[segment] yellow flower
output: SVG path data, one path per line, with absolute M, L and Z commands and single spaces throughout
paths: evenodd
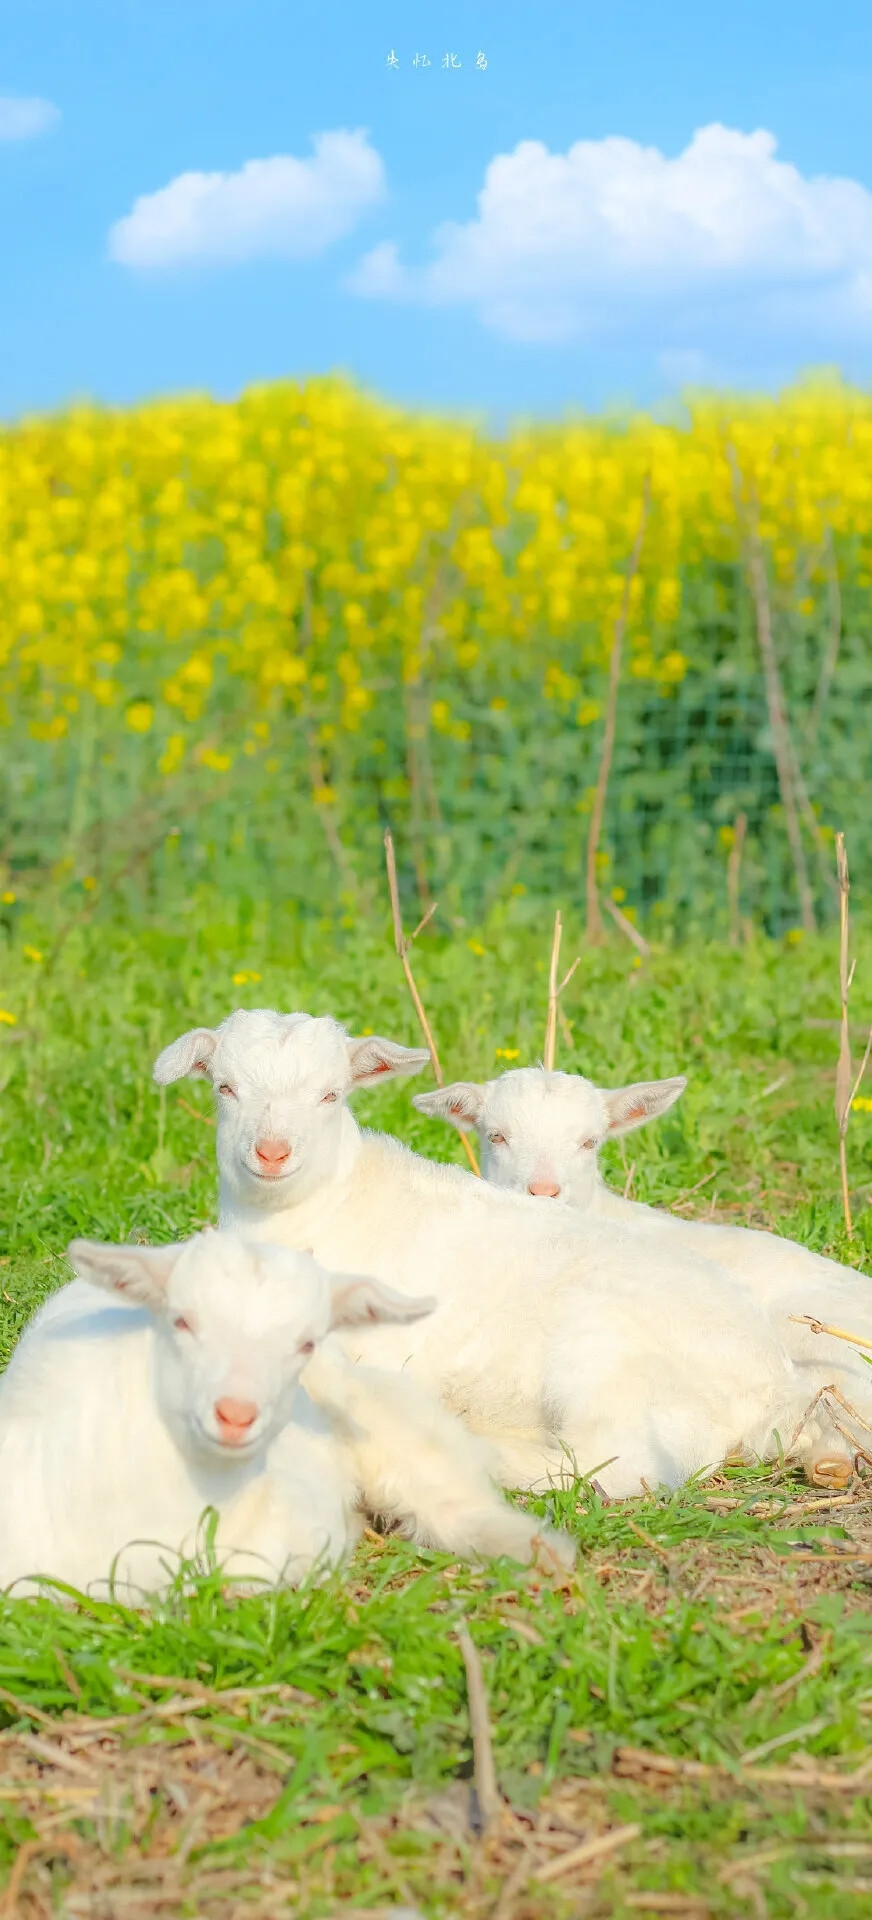
M 169 736 L 163 752 L 158 762 L 159 771 L 166 777 L 171 776 L 178 769 L 185 755 L 186 743 L 185 736 L 180 733 L 174 733 Z
M 469 950 L 475 955 L 480 957 L 485 954 L 485 947 L 475 939 L 469 938 L 466 943 Z
M 84 890 L 91 892 L 95 891 L 97 886 L 97 881 L 94 876 L 88 875 L 83 877 L 81 884 Z
M 154 711 L 152 704 L 144 700 L 138 700 L 130 704 L 126 710 L 125 717 L 126 724 L 131 731 L 142 734 L 149 731 L 153 723 Z
M 261 974 L 255 971 L 245 970 L 241 970 L 234 973 L 232 977 L 233 984 L 238 985 L 255 984 L 261 982 Z
M 337 791 L 332 785 L 322 784 L 313 788 L 313 799 L 316 805 L 323 806 L 335 804 L 338 797 Z
M 520 1049 L 498 1048 L 495 1051 L 495 1058 L 499 1060 L 511 1061 L 520 1058 Z
M 785 938 L 787 945 L 793 947 L 797 946 L 803 941 L 803 928 L 793 927 L 787 931 Z
M 3 905 L 10 905 L 15 903 L 17 897 L 14 891 L 6 889 L 0 896 Z
M 872 1097 L 857 1095 L 852 1102 L 852 1111 L 872 1113 Z
M 199 753 L 198 758 L 201 764 L 210 770 L 218 772 L 225 772 L 229 770 L 232 764 L 232 755 L 209 748 L 202 748 Z
M 44 957 L 42 951 L 30 945 L 25 945 L 22 950 L 25 957 L 35 963 L 41 962 Z
M 626 890 L 620 886 L 616 886 L 611 889 L 611 898 L 617 905 L 626 900 Z
M 11 1027 L 17 1025 L 17 1020 L 15 1015 L 5 1009 L 0 1009 L 0 1023 L 7 1025 Z

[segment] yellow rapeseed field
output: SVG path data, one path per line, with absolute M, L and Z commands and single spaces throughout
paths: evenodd
M 384 405 L 336 379 L 254 388 L 229 404 L 194 395 L 118 410 L 78 405 L 60 417 L 25 419 L 0 431 L 0 721 L 52 770 L 72 754 L 84 767 L 125 754 L 157 785 L 203 768 L 216 777 L 269 761 L 278 730 L 300 715 L 307 742 L 307 785 L 316 802 L 331 806 L 343 775 L 358 779 L 361 752 L 382 766 L 382 805 L 421 785 L 420 810 L 439 826 L 438 778 L 428 801 L 426 766 L 415 768 L 416 740 L 426 736 L 443 757 L 476 755 L 480 715 L 505 725 L 502 750 L 511 757 L 509 724 L 574 734 L 584 811 L 602 727 L 607 665 L 644 498 L 651 500 L 629 603 L 622 672 L 628 699 L 681 702 L 687 684 L 710 671 L 714 628 L 738 632 L 737 595 L 750 530 L 760 539 L 777 617 L 790 614 L 780 647 L 807 646 L 805 683 L 812 692 L 837 593 L 847 580 L 862 595 L 872 579 L 872 399 L 821 378 L 769 401 L 698 398 L 673 421 L 588 419 L 525 425 L 498 440 L 475 427 Z M 531 763 L 529 789 L 552 814 L 566 804 Z M 390 737 L 389 712 L 402 714 L 403 750 Z M 723 811 L 714 828 L 726 846 L 732 831 Z M 81 779 L 72 814 L 84 819 Z
M 29 724 L 35 737 L 61 737 L 73 724 L 84 695 L 110 708 L 124 700 L 124 654 L 146 644 L 154 675 L 147 696 L 125 705 L 126 726 L 147 734 L 159 702 L 178 718 L 168 761 L 178 758 L 206 703 L 219 660 L 252 689 L 252 706 L 267 712 L 276 688 L 295 699 L 329 662 L 343 683 L 342 725 L 354 729 L 370 704 L 381 657 L 399 647 L 407 677 L 415 677 L 433 623 L 461 675 L 497 635 L 537 655 L 544 692 L 564 692 L 565 669 L 548 660 L 548 643 L 579 629 L 579 721 L 596 718 L 583 699 L 584 660 L 608 645 L 647 473 L 653 506 L 631 610 L 632 673 L 662 684 L 681 680 L 689 661 L 675 639 L 685 573 L 712 558 L 736 555 L 735 465 L 758 501 L 759 528 L 780 579 L 790 582 L 804 566 L 803 593 L 812 597 L 825 577 L 827 539 L 847 535 L 872 551 L 872 401 L 836 386 L 799 389 L 772 403 L 695 403 L 685 425 L 634 419 L 618 428 L 596 420 L 527 428 L 495 442 L 466 425 L 411 415 L 370 400 L 341 383 L 320 381 L 252 390 L 230 405 L 194 396 L 115 412 L 79 406 L 60 418 L 26 420 L 0 433 L 0 675 L 7 719 L 23 687 L 37 698 Z M 450 728 L 451 712 L 439 710 L 434 723 Z

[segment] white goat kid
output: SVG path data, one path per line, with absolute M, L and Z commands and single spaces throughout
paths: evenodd
M 872 1337 L 872 1286 L 854 1271 L 773 1233 L 738 1226 L 692 1221 L 623 1197 L 607 1186 L 598 1168 L 598 1152 L 606 1140 L 627 1132 L 668 1111 L 686 1087 L 686 1078 L 678 1077 L 607 1090 L 578 1075 L 536 1068 L 514 1069 L 486 1083 L 460 1082 L 412 1098 L 417 1110 L 480 1136 L 482 1176 L 501 1188 L 562 1201 L 590 1217 L 638 1228 L 652 1241 L 679 1246 L 725 1268 L 768 1313 L 804 1385 L 806 1406 L 822 1386 L 831 1382 L 868 1419 L 872 1419 L 872 1376 L 859 1354 L 843 1341 L 814 1334 L 791 1317 L 804 1313 Z M 840 1457 L 844 1449 L 825 1416 L 809 1425 L 810 1458 Z M 707 1268 L 705 1287 L 718 1284 L 716 1269 Z
M 639 1492 L 641 1479 L 675 1485 L 743 1443 L 754 1452 L 766 1451 L 794 1417 L 796 1380 L 764 1317 L 722 1272 L 705 1323 L 697 1312 L 702 1263 L 671 1245 L 662 1251 L 631 1227 L 592 1220 L 493 1188 L 454 1167 L 432 1164 L 388 1137 L 361 1133 L 344 1102 L 349 1092 L 422 1067 L 428 1056 L 375 1036 L 353 1039 L 332 1019 L 239 1010 L 216 1029 L 198 1028 L 167 1047 L 154 1065 L 161 1085 L 193 1073 L 212 1079 L 217 1095 L 221 1226 L 251 1237 L 307 1247 L 332 1271 L 363 1267 L 403 1291 L 413 1279 L 437 1296 L 438 1312 L 413 1327 L 374 1329 L 368 1345 L 376 1361 L 431 1384 L 474 1431 L 494 1437 L 504 1483 L 534 1485 L 565 1472 L 567 1449 L 581 1471 L 597 1471 L 611 1494 Z
M 513 1069 L 484 1084 L 463 1081 L 413 1097 L 413 1105 L 425 1115 L 441 1119 L 480 1138 L 482 1177 L 492 1184 L 539 1198 L 561 1199 L 569 1206 L 617 1219 L 641 1218 L 641 1209 L 612 1192 L 601 1177 L 597 1155 L 602 1144 L 661 1115 L 673 1106 L 688 1085 L 685 1077 L 639 1083 L 612 1090 L 602 1089 L 580 1076 L 534 1068 Z
M 383 1509 L 416 1539 L 454 1551 L 511 1552 L 530 1559 L 535 1524 L 506 1508 L 491 1484 L 480 1448 L 439 1406 L 400 1398 L 395 1379 L 330 1358 L 329 1329 L 393 1318 L 408 1322 L 430 1311 L 431 1303 L 394 1294 L 374 1280 L 328 1277 L 309 1255 L 208 1232 L 178 1246 L 150 1249 L 74 1241 L 69 1252 L 78 1277 L 50 1300 L 25 1332 L 0 1386 L 0 1588 L 16 1582 L 31 1591 L 42 1576 L 82 1589 L 104 1587 L 114 1569 L 115 1586 L 144 1595 L 167 1587 L 182 1555 L 195 1554 L 203 1509 L 217 1511 L 216 1551 L 224 1572 L 235 1581 L 295 1583 L 319 1565 L 337 1564 L 358 1538 L 363 1507 Z

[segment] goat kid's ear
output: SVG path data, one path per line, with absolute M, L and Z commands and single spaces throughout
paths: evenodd
M 607 1120 L 607 1133 L 611 1136 L 623 1134 L 666 1112 L 677 1100 L 686 1088 L 686 1077 L 680 1076 L 659 1081 L 637 1083 L 612 1091 L 604 1091 Z
M 430 1062 L 428 1049 L 409 1048 L 378 1036 L 366 1036 L 358 1038 L 350 1037 L 347 1042 L 352 1091 L 394 1078 L 417 1073 Z
M 102 1243 L 81 1238 L 69 1242 L 67 1255 L 78 1277 L 110 1292 L 114 1292 L 133 1303 L 159 1310 L 164 1306 L 169 1280 L 183 1250 L 183 1244 L 155 1248 Z
M 433 1297 L 408 1297 L 374 1279 L 362 1276 L 341 1276 L 331 1281 L 331 1324 L 333 1328 L 383 1322 L 408 1323 L 424 1317 L 433 1312 L 437 1303 Z
M 473 1083 L 458 1082 L 451 1085 L 411 1097 L 416 1109 L 429 1117 L 439 1118 L 453 1125 L 460 1131 L 478 1128 L 483 1114 L 486 1097 L 486 1087 Z
M 156 1059 L 153 1069 L 153 1078 L 160 1085 L 166 1085 L 192 1075 L 208 1078 L 211 1063 L 218 1037 L 214 1031 L 200 1026 L 185 1033 L 165 1048 Z

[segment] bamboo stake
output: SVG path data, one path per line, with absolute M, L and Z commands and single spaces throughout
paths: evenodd
M 562 933 L 562 917 L 559 909 L 556 909 L 549 972 L 549 986 L 543 1062 L 546 1071 L 554 1071 L 557 1019 L 561 1012 L 559 1004 L 560 997 L 580 964 L 580 955 L 576 957 L 562 981 L 558 984 L 557 975 Z
M 779 788 L 794 865 L 803 929 L 815 931 L 815 915 L 798 816 L 795 772 L 797 765 L 791 737 L 774 639 L 766 566 L 755 513 L 749 516 L 743 507 L 741 470 L 734 446 L 726 449 L 732 472 L 734 497 L 739 524 L 743 531 L 746 567 L 753 602 Z
M 727 872 L 728 909 L 729 919 L 729 943 L 731 947 L 739 946 L 741 937 L 740 894 L 740 877 L 742 856 L 747 829 L 747 814 L 742 810 L 737 816 L 734 825 L 734 837 L 729 852 Z
M 609 668 L 609 681 L 602 749 L 588 835 L 586 861 L 586 913 L 587 937 L 590 944 L 601 944 L 605 936 L 596 878 L 596 863 L 614 747 L 618 696 L 622 663 L 623 642 L 629 615 L 632 586 L 638 572 L 650 504 L 650 475 L 646 475 L 638 525 L 626 572 L 620 607 L 614 626 Z
M 606 898 L 605 903 L 606 908 L 619 929 L 634 947 L 639 955 L 644 959 L 649 957 L 651 949 L 648 942 L 628 917 L 613 900 Z
M 829 632 L 807 728 L 808 740 L 812 744 L 816 741 L 824 709 L 838 661 L 842 628 L 842 608 L 838 561 L 831 527 L 826 527 L 827 591 Z
M 411 935 L 407 938 L 403 930 L 393 837 L 389 829 L 383 835 L 396 951 L 401 963 L 415 1010 L 430 1056 L 435 1078 L 440 1088 L 444 1083 L 444 1077 L 432 1029 L 414 978 L 408 954 L 408 949 L 435 913 L 437 903 L 433 902 Z M 474 1151 L 467 1135 L 458 1129 L 472 1171 L 480 1178 L 480 1171 Z
M 846 1136 L 850 1118 L 852 1069 L 848 1012 L 848 1000 L 853 970 L 849 968 L 849 898 L 850 884 L 847 858 L 843 833 L 837 833 L 835 838 L 837 873 L 839 889 L 840 923 L 839 975 L 841 1012 L 839 1053 L 836 1074 L 835 1111 L 839 1133 L 839 1155 L 842 1198 L 846 1230 L 849 1238 L 853 1237 L 853 1231 L 847 1173 L 846 1150 Z

